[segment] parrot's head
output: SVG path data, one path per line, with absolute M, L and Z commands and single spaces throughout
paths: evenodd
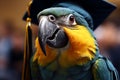
M 88 28 L 89 26 L 92 27 L 92 19 L 87 12 L 82 9 L 80 10 L 82 11 L 81 14 L 78 12 L 77 12 L 74 10 L 68 8 L 60 7 L 51 7 L 53 8 L 49 8 L 44 10 L 39 13 L 37 17 L 38 17 L 39 23 L 39 35 L 38 33 L 39 38 L 39 42 L 42 50 L 45 55 L 46 55 L 46 51 L 45 46 L 46 44 L 51 47 L 54 48 L 64 48 L 69 43 L 70 37 L 69 35 L 72 33 L 74 33 L 74 30 L 81 30 L 82 28 L 80 28 L 81 26 L 89 30 L 88 31 L 89 33 L 90 28 Z M 81 35 L 85 36 L 84 35 L 80 33 L 76 33 L 78 34 L 75 34 L 77 38 L 77 35 Z M 84 29 L 83 30 L 83 32 L 85 32 Z M 89 23 L 87 21 L 88 19 Z M 68 28 L 68 32 L 67 30 Z M 85 15 L 87 16 L 84 16 Z

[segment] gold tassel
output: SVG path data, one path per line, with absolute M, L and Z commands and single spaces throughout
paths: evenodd
M 26 20 L 27 24 L 26 22 L 26 27 L 25 40 L 24 50 L 24 54 L 23 67 L 22 76 L 22 80 L 32 80 L 31 75 L 30 64 L 30 60 L 32 53 L 32 36 L 31 23 L 30 13 L 30 9 L 32 2 L 33 1 L 30 1 L 28 7 L 28 18 Z

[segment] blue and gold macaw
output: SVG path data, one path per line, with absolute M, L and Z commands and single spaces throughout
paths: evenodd
M 110 61 L 106 58 L 100 55 L 98 46 L 95 38 L 93 34 L 92 28 L 94 28 L 94 25 L 92 17 L 84 8 L 72 3 L 64 2 L 60 2 L 55 5 L 49 8 L 44 9 L 39 12 L 37 16 L 39 29 L 38 36 L 35 41 L 35 46 L 36 48 L 35 53 L 32 57 L 30 63 L 31 76 L 30 80 L 118 80 L 118 75 L 116 70 Z M 97 1 L 95 0 L 87 0 L 90 1 Z

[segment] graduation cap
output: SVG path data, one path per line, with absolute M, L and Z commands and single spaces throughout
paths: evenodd
M 70 3 L 68 2 L 75 4 L 76 4 L 81 7 L 88 12 L 91 16 L 93 20 L 93 24 L 94 24 L 93 30 L 95 30 L 104 20 L 116 7 L 114 5 L 103 0 L 33 0 L 32 4 L 31 5 L 30 12 L 30 16 L 29 16 L 32 20 L 32 23 L 38 25 L 37 14 L 44 9 L 52 7 L 55 5 L 58 5 L 56 4 L 66 2 Z M 25 21 L 27 17 L 28 17 L 28 12 L 26 12 L 23 18 Z M 63 7 L 65 7 L 64 5 Z M 67 7 L 69 7 L 68 5 Z

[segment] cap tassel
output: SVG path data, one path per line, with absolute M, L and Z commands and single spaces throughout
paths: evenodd
M 31 75 L 30 63 L 30 59 L 32 55 L 32 35 L 31 24 L 30 11 L 30 7 L 32 3 L 32 1 L 29 2 L 28 10 L 28 14 L 29 16 L 26 21 L 27 23 L 26 22 L 26 27 L 25 40 L 24 50 L 24 54 L 23 67 L 22 76 L 22 80 L 32 80 Z

